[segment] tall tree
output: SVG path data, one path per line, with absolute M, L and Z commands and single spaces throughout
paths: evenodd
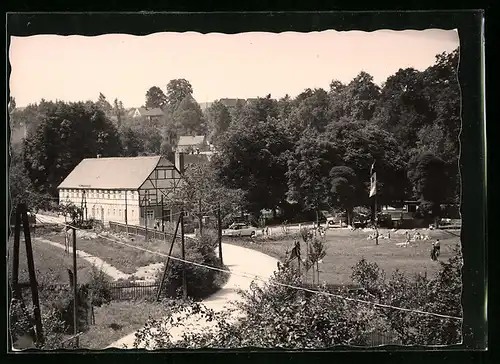
M 353 169 L 358 178 L 357 204 L 363 205 L 368 203 L 369 173 L 370 167 L 375 159 L 377 163 L 378 191 L 379 202 L 385 204 L 402 201 L 407 197 L 408 187 L 406 172 L 406 164 L 403 151 L 398 142 L 389 132 L 383 130 L 373 123 L 361 122 L 352 123 L 344 120 L 330 124 L 325 135 L 337 148 L 344 165 Z
M 338 121 L 341 117 L 352 121 L 363 120 L 367 121 L 371 120 L 375 112 L 380 94 L 380 88 L 375 84 L 371 75 L 362 71 L 346 86 L 335 80 L 330 84 L 330 95 L 331 117 Z
M 107 100 L 104 94 L 100 93 L 96 104 L 108 117 L 111 116 L 113 108 L 109 102 Z
M 274 119 L 260 121 L 256 120 L 241 119 L 231 124 L 224 137 L 220 141 L 214 163 L 218 177 L 225 186 L 232 189 L 240 189 L 244 191 L 247 204 L 245 207 L 257 217 L 261 210 L 265 208 L 273 209 L 285 203 L 286 197 L 286 180 L 285 173 L 287 169 L 287 152 L 290 148 L 289 140 L 283 130 Z
M 316 89 L 314 90 L 309 90 L 298 96 L 296 100 L 297 107 L 292 111 L 291 111 L 289 127 L 295 129 L 294 132 L 297 137 L 307 128 L 314 128 L 320 132 L 324 131 L 330 120 L 328 112 L 329 104 L 328 94 L 322 89 Z M 297 104 L 297 100 L 301 101 Z
M 34 186 L 42 192 L 47 192 L 55 196 L 57 191 L 57 187 L 62 181 L 83 158 L 94 157 L 98 154 L 105 156 L 117 156 L 121 154 L 121 146 L 116 128 L 109 120 L 99 106 L 91 102 L 67 103 L 57 102 L 48 109 L 41 122 L 34 131 L 29 133 L 24 142 L 24 162 L 30 178 Z
M 207 109 L 206 116 L 209 132 L 209 137 L 211 141 L 215 141 L 220 136 L 228 129 L 231 122 L 231 116 L 225 105 L 218 101 L 216 101 Z
M 413 185 L 414 191 L 416 195 L 422 203 L 422 205 L 434 218 L 440 215 L 440 204 L 446 202 L 447 197 L 448 175 L 445 162 L 431 153 L 427 152 L 417 156 L 410 161 L 408 176 Z
M 193 88 L 189 81 L 185 79 L 175 79 L 170 81 L 167 85 L 166 90 L 167 88 L 166 100 L 167 104 L 171 111 L 175 111 L 178 105 L 189 96 L 192 96 L 193 92 Z
M 318 218 L 319 210 L 329 207 L 329 198 L 331 187 L 329 173 L 332 167 L 341 163 L 339 152 L 335 144 L 323 137 L 316 131 L 308 128 L 297 143 L 294 151 L 290 154 L 288 162 L 288 169 L 286 173 L 288 188 L 288 198 L 299 203 L 307 210 L 311 210 L 316 212 Z
M 353 169 L 345 166 L 335 166 L 330 171 L 332 200 L 333 204 L 345 210 L 347 215 L 348 224 L 352 226 L 352 221 L 353 209 L 355 205 L 355 196 L 357 188 L 357 177 Z
M 173 113 L 173 118 L 176 128 L 181 135 L 205 135 L 207 131 L 206 123 L 201 109 L 198 103 L 193 99 L 191 95 L 188 95 L 182 100 Z
M 118 128 L 120 128 L 125 117 L 126 113 L 126 112 L 121 101 L 120 101 L 116 98 L 115 98 L 113 106 L 113 110 L 115 114 L 117 125 Z
M 162 109 L 166 107 L 167 103 L 167 97 L 162 90 L 162 89 L 156 86 L 152 86 L 146 93 L 146 102 L 145 104 L 146 108 L 158 108 Z

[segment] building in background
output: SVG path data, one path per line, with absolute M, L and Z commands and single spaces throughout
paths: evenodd
M 106 223 L 110 221 L 143 226 L 147 225 L 152 227 L 163 218 L 165 223 L 172 222 L 179 211 L 174 199 L 175 190 L 179 188 L 182 182 L 181 175 L 184 170 L 184 157 L 182 153 L 176 153 L 175 164 L 163 157 L 159 156 L 131 157 L 91 158 L 83 159 L 58 187 L 60 203 L 69 202 L 84 208 L 84 217 L 97 219 Z
M 150 121 L 153 121 L 158 120 L 165 116 L 165 113 L 159 108 L 154 108 L 150 109 L 142 107 L 138 108 L 136 108 L 132 109 L 129 113 L 130 116 L 134 118 L 144 118 Z

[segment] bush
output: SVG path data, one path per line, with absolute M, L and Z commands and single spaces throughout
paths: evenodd
M 108 304 L 112 299 L 112 293 L 110 287 L 111 282 L 107 275 L 100 269 L 99 270 L 94 264 L 92 267 L 92 273 L 90 281 L 88 284 L 91 301 L 91 305 L 99 307 L 104 304 Z
M 170 317 L 151 321 L 137 334 L 135 346 L 144 345 L 158 349 L 175 347 L 192 348 L 208 347 L 227 348 L 253 347 L 294 349 L 311 348 L 326 348 L 336 345 L 360 345 L 364 342 L 363 336 L 372 316 L 369 310 L 361 310 L 361 306 L 355 303 L 348 303 L 331 296 L 316 294 L 307 294 L 302 291 L 273 284 L 277 283 L 285 283 L 295 286 L 300 285 L 300 278 L 295 270 L 280 265 L 279 271 L 263 286 L 252 284 L 249 292 L 241 292 L 243 299 L 236 307 L 242 314 L 236 323 L 230 312 L 215 313 L 201 304 L 195 303 L 177 307 L 176 313 L 182 318 L 172 321 Z M 200 331 L 186 330 L 180 342 L 170 342 L 168 334 L 170 328 L 183 324 L 184 319 L 193 319 L 193 315 L 208 321 L 214 321 L 216 325 L 211 325 Z
M 374 263 L 368 263 L 363 258 L 353 269 L 353 279 L 370 293 L 374 293 L 379 303 L 456 317 L 462 317 L 461 297 L 462 287 L 461 277 L 462 259 L 460 248 L 457 246 L 452 257 L 446 262 L 440 262 L 440 269 L 435 276 L 431 278 L 418 274 L 413 276 L 409 276 L 399 271 L 395 271 L 389 280 L 385 280 L 385 273 Z M 399 340 L 405 345 L 452 345 L 461 342 L 462 329 L 460 320 L 391 309 L 379 310 L 380 314 L 397 334 Z
M 203 299 L 217 291 L 225 280 L 226 273 L 220 272 L 191 264 L 186 264 L 187 292 L 188 296 L 194 299 Z M 215 254 L 214 250 L 217 245 L 217 238 L 211 233 L 207 232 L 199 240 L 191 241 L 193 240 L 186 241 L 185 252 L 185 259 L 196 263 L 219 268 L 224 268 L 221 264 L 219 259 Z M 171 259 L 169 265 L 168 273 L 164 285 L 163 291 L 166 296 L 171 297 L 178 296 L 182 286 L 182 274 L 185 263 L 177 260 Z M 161 278 L 162 272 L 157 276 L 158 283 Z M 180 258 L 180 252 L 173 255 Z

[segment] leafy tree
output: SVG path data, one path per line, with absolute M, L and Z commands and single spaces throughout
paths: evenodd
M 191 95 L 188 95 L 179 103 L 173 114 L 173 118 L 176 130 L 178 131 L 179 135 L 205 135 L 206 131 L 207 131 L 206 124 L 202 111 L 198 103 L 193 99 Z
M 375 118 L 378 124 L 383 128 L 394 134 L 405 149 L 412 148 L 415 144 L 418 130 L 425 125 L 430 125 L 433 121 L 434 117 L 429 100 L 424 91 L 424 77 L 420 72 L 412 68 L 401 69 L 395 74 L 388 78 L 381 92 L 379 106 L 377 110 Z
M 346 210 L 348 225 L 352 225 L 352 218 L 355 201 L 355 195 L 358 183 L 357 182 L 357 177 L 355 173 L 351 168 L 344 166 L 337 166 L 330 169 L 331 186 L 331 190 L 334 204 Z
M 380 89 L 373 81 L 373 77 L 366 72 L 362 71 L 346 86 L 335 80 L 330 84 L 330 103 L 332 111 L 332 117 L 337 120 L 343 117 L 352 121 L 362 120 L 367 121 L 371 120 L 375 112 L 380 94 Z
M 107 100 L 104 94 L 100 93 L 99 96 L 96 106 L 102 110 L 107 116 L 110 116 L 112 113 L 113 108 L 109 102 Z
M 214 159 L 214 164 L 216 171 L 216 175 L 226 187 L 233 189 L 240 189 L 245 192 L 246 208 L 256 216 L 260 215 L 260 211 L 265 208 L 273 209 L 285 203 L 286 197 L 286 188 L 287 152 L 290 148 L 290 143 L 284 131 L 274 119 L 255 120 L 249 118 L 250 113 L 231 124 L 224 137 L 219 143 L 218 152 Z M 256 111 L 253 115 L 259 114 Z
M 115 99 L 113 105 L 113 109 L 116 119 L 118 129 L 119 128 L 120 128 L 124 119 L 126 114 L 125 110 L 123 106 L 123 103 L 116 98 Z
M 336 146 L 331 142 L 323 137 L 315 131 L 307 129 L 296 145 L 294 151 L 290 154 L 288 162 L 288 169 L 286 173 L 288 185 L 288 197 L 292 200 L 299 202 L 306 209 L 316 211 L 317 219 L 319 218 L 319 211 L 328 205 L 328 199 L 331 187 L 329 173 L 333 166 L 340 164 L 340 155 Z
M 162 109 L 166 107 L 167 103 L 167 97 L 162 90 L 162 89 L 156 86 L 152 86 L 146 93 L 146 102 L 145 104 L 146 108 L 158 108 Z
M 250 123 L 265 122 L 271 119 L 277 119 L 278 115 L 277 101 L 271 98 L 270 94 L 265 97 L 260 97 L 255 100 L 248 102 L 244 105 L 238 118 L 238 122 L 246 122 Z
M 143 153 L 144 147 L 143 143 L 140 138 L 140 134 L 133 127 L 126 125 L 122 125 L 119 130 L 119 134 L 120 140 L 122 147 L 122 155 L 125 157 L 134 157 L 139 155 Z
M 241 190 L 227 188 L 220 183 L 216 176 L 216 172 L 209 161 L 207 160 L 188 166 L 183 176 L 182 186 L 176 192 L 174 199 L 183 206 L 184 211 L 188 212 L 193 216 L 197 216 L 200 234 L 203 235 L 203 226 L 202 222 L 203 216 L 210 215 L 215 216 L 216 209 L 220 208 L 222 215 L 232 212 L 242 205 L 243 193 Z
M 29 176 L 35 188 L 43 193 L 49 193 L 55 197 L 57 191 L 57 187 L 82 159 L 89 157 L 94 157 L 98 154 L 105 156 L 116 156 L 121 154 L 121 147 L 117 131 L 113 124 L 108 120 L 101 109 L 95 104 L 91 102 L 67 103 L 57 102 L 48 109 L 41 122 L 34 131 L 29 133 L 24 142 L 24 149 L 23 158 Z
M 9 114 L 16 109 L 16 102 L 14 97 L 10 96 L 9 95 L 8 112 Z
M 414 191 L 421 202 L 427 201 L 430 205 L 430 212 L 433 217 L 439 216 L 440 212 L 440 204 L 445 201 L 447 194 L 447 186 L 449 183 L 448 174 L 446 170 L 446 165 L 443 160 L 431 153 L 424 153 L 411 160 L 409 167 L 408 176 L 413 185 Z
M 305 129 L 310 128 L 323 132 L 330 121 L 329 114 L 329 101 L 328 94 L 322 89 L 316 89 L 314 90 L 308 90 L 297 97 L 296 102 L 299 100 L 296 108 L 291 112 L 290 119 L 291 121 L 289 126 L 295 129 L 295 135 L 299 136 Z
M 185 99 L 193 94 L 193 90 L 192 86 L 188 80 L 182 79 L 175 79 L 170 81 L 167 85 L 166 90 L 167 88 L 166 100 L 167 104 L 171 111 L 175 111 L 180 103 Z
M 219 101 L 215 101 L 207 110 L 206 117 L 210 135 L 209 136 L 210 140 L 215 140 L 219 137 L 228 129 L 231 122 L 231 116 L 225 105 Z
M 404 154 L 397 140 L 388 132 L 382 129 L 373 123 L 361 122 L 354 123 L 343 120 L 329 124 L 325 137 L 336 146 L 343 165 L 352 168 L 357 176 L 358 183 L 356 193 L 356 205 L 364 205 L 368 203 L 368 195 L 370 176 L 370 167 L 375 159 L 377 166 L 377 193 L 380 203 L 389 204 L 396 201 L 400 202 L 406 198 L 408 191 L 408 187 Z

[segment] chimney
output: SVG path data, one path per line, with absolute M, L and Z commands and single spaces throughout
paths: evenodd
M 101 158 L 101 154 L 97 154 L 97 158 Z
M 184 153 L 182 152 L 176 151 L 175 154 L 175 166 L 179 171 L 182 175 L 184 172 Z

